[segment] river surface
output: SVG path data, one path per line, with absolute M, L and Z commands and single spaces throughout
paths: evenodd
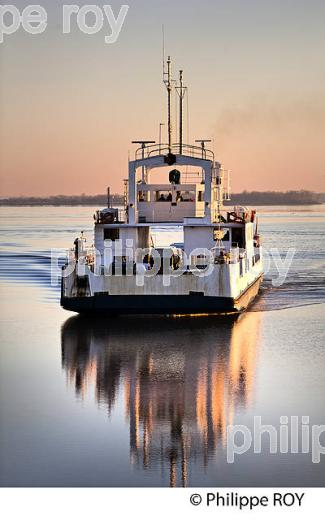
M 80 318 L 59 308 L 60 287 L 51 276 L 51 248 L 70 248 L 74 239 L 83 230 L 91 244 L 93 207 L 39 207 L 1 208 L 1 264 L 0 277 L 1 299 L 0 396 L 0 486 L 325 486 L 325 455 L 321 455 L 319 464 L 311 461 L 325 444 L 325 433 L 314 432 L 313 441 L 303 454 L 302 439 L 312 432 L 312 425 L 325 425 L 325 341 L 324 326 L 325 304 L 325 206 L 259 208 L 259 225 L 264 241 L 267 271 L 261 294 L 253 306 L 236 321 L 214 317 L 178 318 L 156 317 L 126 317 L 113 320 Z M 166 244 L 182 239 L 177 228 L 173 235 L 161 228 L 155 231 L 155 241 Z M 283 260 L 288 252 L 294 256 L 284 281 L 285 268 L 277 268 L 277 254 Z M 259 435 L 256 423 L 259 419 L 263 425 L 270 425 L 276 432 Z M 240 426 L 232 445 L 239 454 L 231 450 L 230 426 Z M 270 453 L 270 440 L 276 441 L 275 453 Z

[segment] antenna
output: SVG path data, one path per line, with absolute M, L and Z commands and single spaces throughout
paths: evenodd
M 179 70 L 179 82 L 180 80 L 179 86 L 176 86 L 176 92 L 178 93 L 180 102 L 179 121 L 179 153 L 182 154 L 183 144 L 183 102 L 187 88 L 183 86 L 183 70 Z
M 172 131 L 171 110 L 171 101 L 172 89 L 171 68 L 171 60 L 170 56 L 168 56 L 167 63 L 167 72 L 168 73 L 164 72 L 164 82 L 166 86 L 168 95 L 168 145 L 169 153 L 171 153 L 172 145 Z M 166 80 L 166 76 L 167 74 L 167 78 Z
M 195 142 L 197 142 L 201 144 L 202 152 L 202 159 L 206 158 L 205 143 L 208 143 L 212 141 L 208 139 L 198 139 L 200 140 L 195 140 Z

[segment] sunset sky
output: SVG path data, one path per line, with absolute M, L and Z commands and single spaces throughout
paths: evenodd
M 95 35 L 85 35 L 79 30 L 73 17 L 71 35 L 62 35 L 62 7 L 64 3 L 110 5 L 117 14 L 123 2 L 97 0 L 93 2 L 37 0 L 48 12 L 48 27 L 42 35 L 29 35 L 21 28 L 15 35 L 6 36 L 0 47 L 0 148 L 1 196 L 103 193 L 109 184 L 114 192 L 123 192 L 123 180 L 127 175 L 128 150 L 133 155 L 132 139 L 158 139 L 159 122 L 166 121 L 166 95 L 162 80 L 162 23 L 165 27 L 166 53 L 172 56 L 175 76 L 181 67 L 184 71 L 184 80 L 189 89 L 190 142 L 200 137 L 213 139 L 217 159 L 232 171 L 233 191 L 305 189 L 325 192 L 325 0 L 124 0 L 130 7 L 117 42 L 107 45 L 104 39 L 110 32 L 106 18 L 102 31 Z M 11 0 L 20 10 L 30 2 Z

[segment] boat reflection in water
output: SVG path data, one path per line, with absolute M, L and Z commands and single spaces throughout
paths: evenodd
M 123 394 L 126 418 L 129 424 L 130 440 L 130 461 L 140 469 L 169 470 L 170 486 L 186 486 L 189 461 L 206 466 L 217 451 L 225 447 L 227 425 L 232 423 L 235 412 L 248 407 L 252 401 L 254 386 L 260 314 L 252 312 L 241 316 L 237 321 L 221 320 L 214 317 L 178 318 L 125 318 L 112 321 L 87 319 L 79 317 L 70 318 L 62 328 L 62 365 L 79 398 L 84 398 L 88 390 L 94 387 L 97 404 L 106 406 L 109 414 L 113 413 L 119 395 Z

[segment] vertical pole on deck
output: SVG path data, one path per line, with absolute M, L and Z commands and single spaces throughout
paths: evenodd
M 179 86 L 176 86 L 176 92 L 178 93 L 180 102 L 179 115 L 179 153 L 182 154 L 183 148 L 183 102 L 187 88 L 188 87 L 184 87 L 183 80 L 183 72 L 181 69 L 179 72 Z
M 159 126 L 159 154 L 161 154 L 161 150 L 162 138 L 162 127 L 166 125 L 164 123 L 160 123 Z
M 136 181 L 136 170 L 134 161 L 130 162 L 129 163 L 129 197 L 128 216 L 128 220 L 129 224 L 135 224 L 136 222 L 136 210 L 137 204 Z
M 204 168 L 205 185 L 204 192 L 204 197 L 205 207 L 204 209 L 205 213 L 205 217 L 209 223 L 210 221 L 211 223 L 211 209 L 212 191 L 211 186 L 212 188 L 212 168 L 211 164 L 207 164 Z
M 165 85 L 167 89 L 168 101 L 167 107 L 168 111 L 168 148 L 170 154 L 172 150 L 172 126 L 171 113 L 171 109 L 172 99 L 171 101 L 172 93 L 172 89 L 171 68 L 171 60 L 170 56 L 168 56 L 167 63 L 167 72 L 164 72 L 164 81 Z M 165 77 L 166 75 L 167 77 L 166 79 Z
M 180 154 L 182 154 L 183 134 L 183 72 L 184 71 L 180 70 L 180 107 L 179 126 L 179 132 L 180 150 Z

